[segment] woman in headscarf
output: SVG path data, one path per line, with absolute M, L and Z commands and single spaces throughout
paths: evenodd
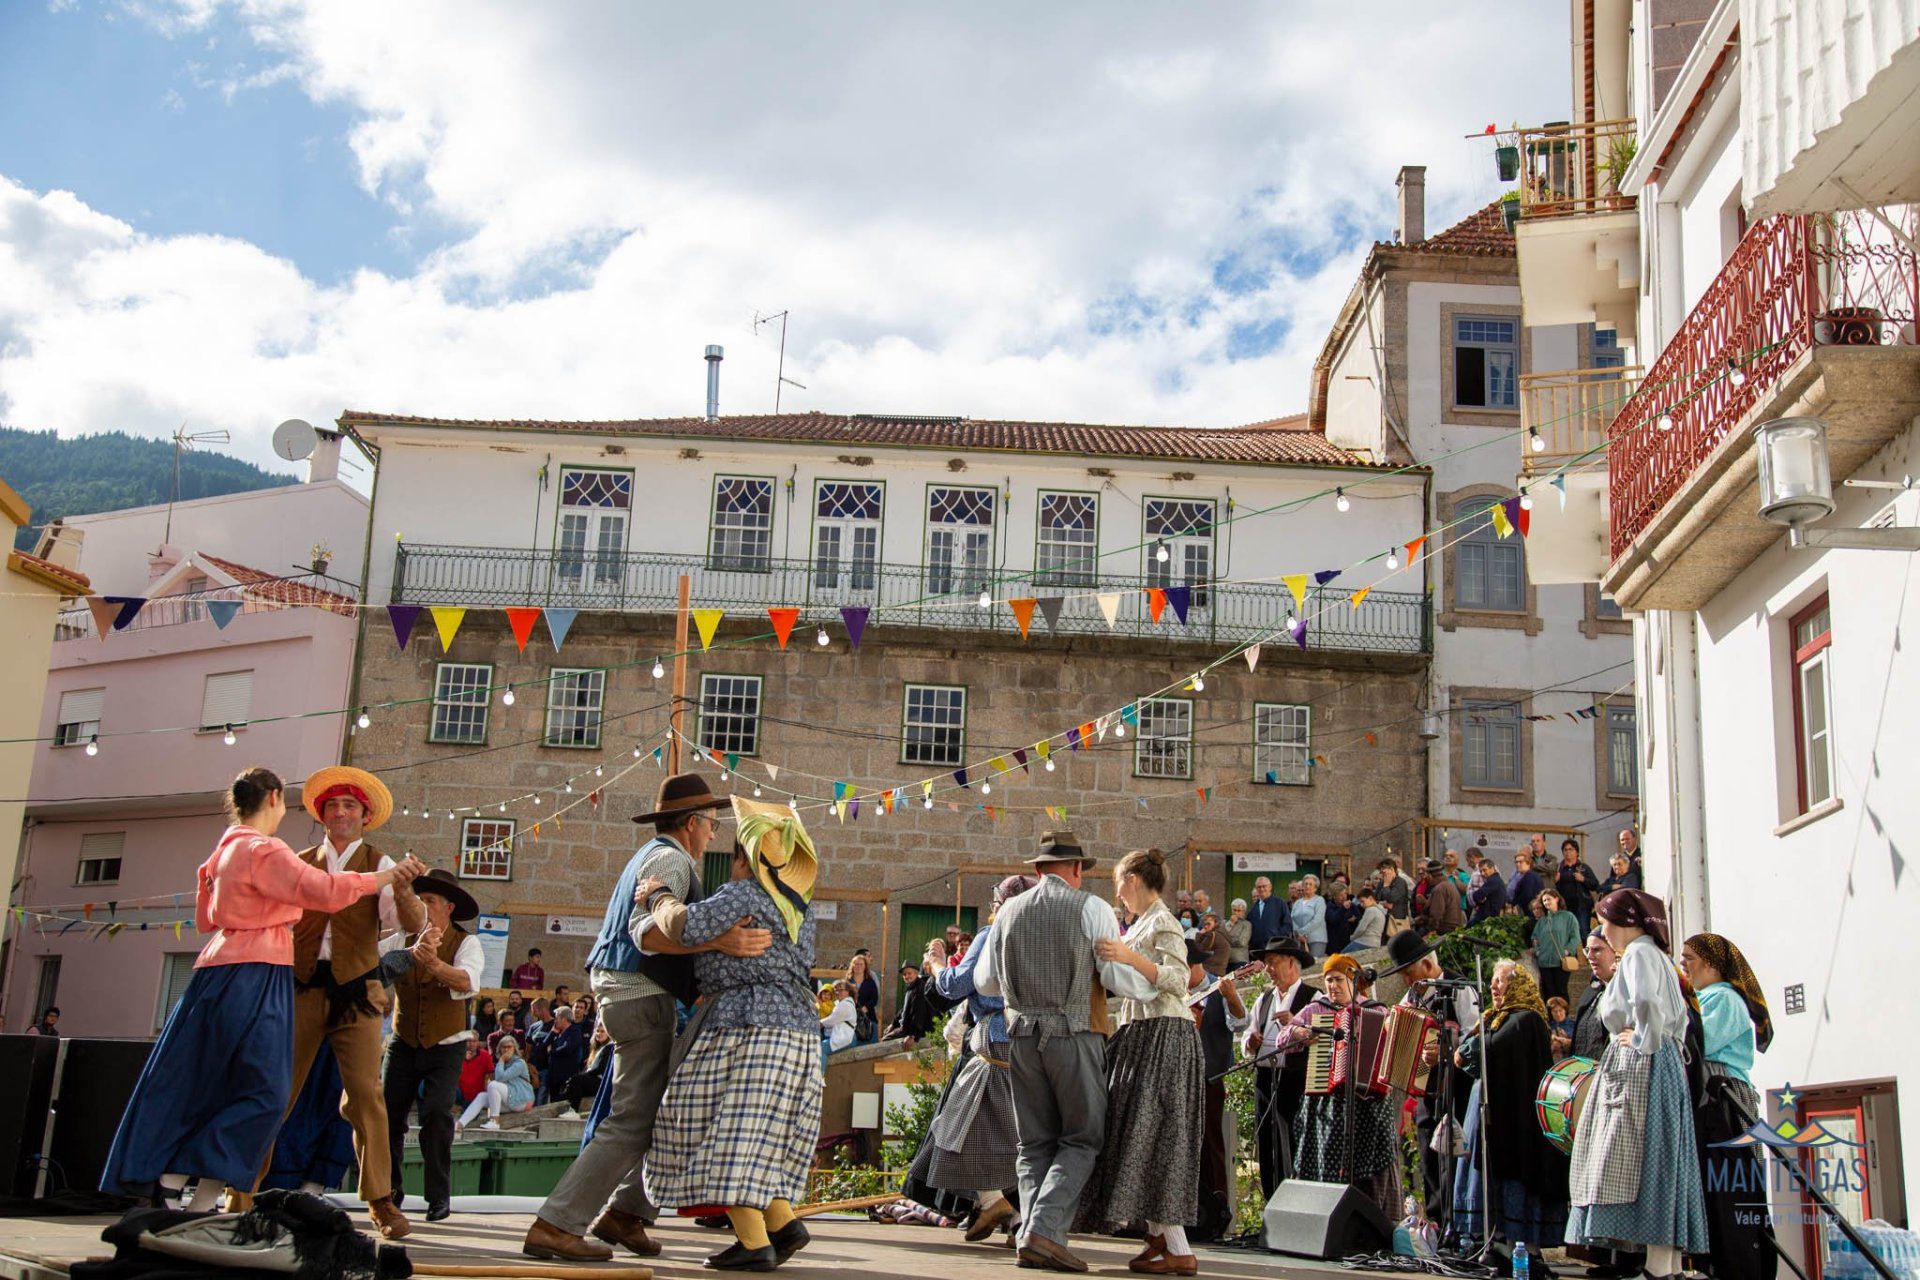
M 1772 1280 L 1778 1269 L 1772 1229 L 1766 1215 L 1743 1210 L 1767 1184 L 1758 1149 L 1716 1146 L 1739 1136 L 1760 1114 L 1760 1100 L 1749 1076 L 1756 1051 L 1765 1052 L 1773 1034 L 1768 1008 L 1758 979 L 1738 947 L 1720 934 L 1700 933 L 1684 942 L 1682 964 L 1700 1004 L 1706 1077 L 1705 1097 L 1695 1114 L 1705 1192 L 1713 1274 L 1726 1280 Z
M 1679 1275 L 1682 1253 L 1705 1253 L 1708 1237 L 1690 1094 L 1681 1048 L 1689 1021 L 1680 975 L 1669 957 L 1670 940 L 1664 904 L 1644 891 L 1625 889 L 1610 893 L 1597 907 L 1605 937 L 1620 959 L 1601 1002 L 1601 1017 L 1610 1037 L 1574 1138 L 1567 1238 L 1578 1243 L 1618 1248 L 1645 1245 L 1647 1275 L 1657 1278 Z
M 647 1163 L 648 1190 L 661 1205 L 692 1217 L 725 1210 L 737 1242 L 707 1259 L 707 1266 L 725 1270 L 771 1270 L 807 1244 L 810 1236 L 794 1214 L 793 1201 L 802 1198 L 819 1131 L 822 1079 L 819 1064 L 819 1022 L 810 979 L 816 931 L 809 905 L 817 876 L 817 854 L 799 818 L 784 806 L 760 804 L 735 796 L 732 801 L 739 832 L 730 881 L 698 902 L 686 904 L 682 942 L 691 948 L 716 939 L 744 919 L 772 933 L 772 946 L 759 956 L 741 957 L 706 950 L 695 956 L 695 972 L 707 1011 L 690 1048 L 673 1072 L 659 1114 Z
M 1376 1203 L 1391 1223 L 1404 1216 L 1397 1123 L 1403 1099 L 1392 1093 L 1383 1098 L 1355 1096 L 1354 1170 L 1347 1171 L 1348 1098 L 1343 1088 L 1327 1094 L 1305 1094 L 1295 1120 L 1294 1176 L 1306 1180 L 1349 1183 Z M 1323 967 L 1325 990 L 1294 1015 L 1286 1033 L 1289 1053 L 1305 1052 L 1310 1044 L 1313 1016 L 1335 1013 L 1352 1005 L 1367 1007 L 1377 1003 L 1356 994 L 1361 968 L 1351 955 L 1337 954 L 1326 958 Z
M 972 981 L 1000 909 L 1038 882 L 1032 876 L 1012 875 L 995 884 L 988 922 L 958 963 L 944 966 L 930 977 L 936 993 L 946 1000 L 965 1000 L 972 1027 L 902 1189 L 905 1196 L 949 1217 L 973 1216 L 965 1234 L 968 1241 L 986 1241 L 998 1228 L 1017 1225 L 1017 1142 L 1007 1050 L 1009 1040 L 1002 997 L 980 995 Z
M 1544 1002 L 1530 973 L 1515 959 L 1503 959 L 1497 964 L 1490 984 L 1494 1005 L 1478 1031 L 1464 1040 L 1454 1060 L 1474 1081 L 1466 1122 L 1467 1149 L 1456 1175 L 1455 1214 L 1460 1235 L 1479 1239 L 1490 1215 L 1493 1234 L 1509 1244 L 1523 1242 L 1535 1250 L 1562 1244 L 1567 1221 L 1568 1159 L 1544 1137 L 1534 1112 L 1535 1088 L 1554 1063 Z M 1483 1090 L 1487 1095 L 1489 1131 L 1481 1132 L 1479 1103 Z M 1480 1155 L 1484 1141 L 1491 1195 L 1482 1184 Z

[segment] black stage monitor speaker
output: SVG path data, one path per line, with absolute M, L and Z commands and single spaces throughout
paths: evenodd
M 54 1085 L 56 1053 L 61 1041 L 55 1038 L 23 1035 L 0 1035 L 0 1195 L 32 1198 Z
M 97 1191 L 116 1129 L 152 1047 L 151 1041 L 65 1038 L 61 1042 L 65 1050 L 58 1074 L 49 1156 L 52 1162 L 47 1190 Z
M 1279 1186 L 1263 1211 L 1263 1241 L 1268 1250 L 1299 1257 L 1327 1260 L 1390 1249 L 1393 1229 L 1377 1205 L 1369 1198 L 1346 1184 L 1289 1179 Z

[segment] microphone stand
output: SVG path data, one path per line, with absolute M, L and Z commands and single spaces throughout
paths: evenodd
M 1477 1107 L 1478 1129 L 1478 1160 L 1481 1180 L 1479 1209 L 1480 1245 L 1469 1257 L 1476 1262 L 1484 1262 L 1492 1250 L 1493 1223 L 1492 1214 L 1493 1192 L 1490 1175 L 1489 1101 L 1491 1090 L 1491 1072 L 1486 1015 L 1483 1010 L 1476 1026 L 1481 1040 L 1480 1059 L 1479 1099 Z M 1484 950 L 1475 947 L 1475 982 L 1476 1004 L 1479 991 L 1484 990 Z

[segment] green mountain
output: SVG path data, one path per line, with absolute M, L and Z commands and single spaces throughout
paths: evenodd
M 53 432 L 38 432 L 0 427 L 0 476 L 31 504 L 33 525 L 42 525 L 57 517 L 89 514 L 167 502 L 172 481 L 173 444 L 168 440 L 134 437 L 118 431 L 63 439 Z M 298 477 L 266 471 L 242 460 L 196 450 L 181 457 L 178 497 L 182 501 L 297 483 Z M 38 537 L 38 528 L 22 527 L 16 539 L 16 549 L 30 549 Z

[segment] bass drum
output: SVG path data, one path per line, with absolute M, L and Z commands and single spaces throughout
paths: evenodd
M 1573 1056 L 1557 1061 L 1542 1078 L 1536 1092 L 1536 1113 L 1543 1135 L 1562 1152 L 1571 1154 L 1578 1122 L 1598 1067 L 1597 1061 L 1589 1058 Z

